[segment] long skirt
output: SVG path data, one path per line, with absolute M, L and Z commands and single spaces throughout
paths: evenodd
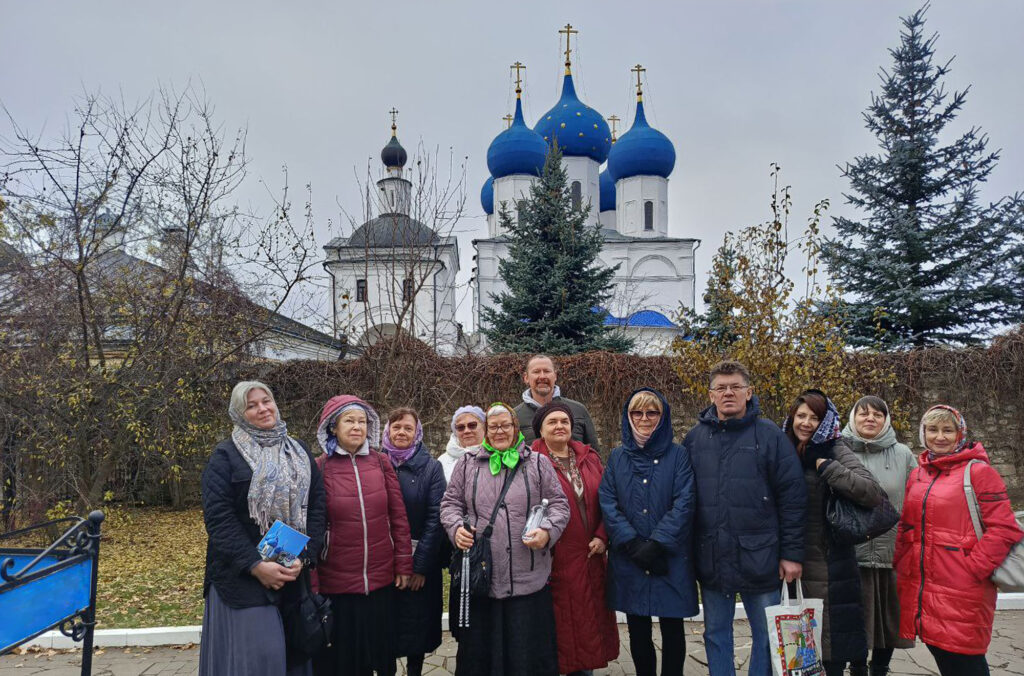
M 206 600 L 203 619 L 199 671 L 199 676 L 222 676 L 230 674 L 244 674 L 248 676 L 310 676 L 313 671 L 309 662 L 289 668 L 286 663 L 286 651 L 281 617 L 277 606 L 267 605 L 237 609 L 230 607 L 221 600 L 214 585 L 210 585 Z
M 395 623 L 398 631 L 392 630 L 395 640 L 397 656 L 424 655 L 435 651 L 442 643 L 443 586 L 441 569 L 438 568 L 426 575 L 424 587 L 417 591 L 395 589 Z
M 371 671 L 387 676 L 396 673 L 396 652 L 393 644 L 394 628 L 394 589 L 390 584 L 367 594 L 337 594 L 327 595 L 331 602 L 334 616 L 334 630 L 331 645 L 314 660 L 314 673 L 318 676 L 338 676 L 352 674 L 363 674 Z
M 879 649 L 914 648 L 914 640 L 900 638 L 899 626 L 900 622 L 900 607 L 895 572 L 890 568 L 878 568 L 860 567 L 862 601 L 869 649 Z
M 532 594 L 504 599 L 495 599 L 488 597 L 474 597 L 470 605 L 470 627 L 460 629 L 455 676 L 558 676 L 558 664 L 554 613 L 550 588 L 546 587 Z

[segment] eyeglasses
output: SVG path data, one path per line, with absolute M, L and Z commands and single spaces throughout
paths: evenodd
M 655 420 L 659 418 L 662 412 L 654 410 L 641 411 L 637 410 L 629 412 L 630 418 L 635 421 L 639 421 L 644 419 Z
M 475 421 L 462 424 L 456 424 L 455 428 L 457 432 L 462 432 L 467 430 L 471 431 L 475 431 L 479 424 Z
M 490 432 L 506 432 L 510 431 L 514 426 L 510 423 L 502 423 L 504 424 L 492 425 L 488 425 L 486 429 Z
M 714 392 L 720 394 L 733 391 L 740 392 L 749 388 L 749 385 L 720 385 L 710 389 Z

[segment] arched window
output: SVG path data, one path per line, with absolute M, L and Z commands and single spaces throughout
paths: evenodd
M 572 181 L 570 190 L 572 203 L 572 207 L 575 209 L 581 208 L 582 204 L 582 190 L 580 181 Z
M 644 231 L 650 231 L 654 229 L 654 206 L 653 201 L 644 201 Z
M 356 279 L 356 302 L 364 303 L 368 302 L 367 291 L 367 279 Z
M 402 300 L 403 304 L 412 302 L 415 295 L 415 287 L 413 279 L 407 278 L 403 280 L 402 289 Z

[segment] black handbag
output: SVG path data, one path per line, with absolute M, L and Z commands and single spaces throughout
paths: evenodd
M 465 556 L 469 557 L 469 572 L 470 576 L 469 587 L 471 596 L 486 596 L 490 590 L 492 566 L 492 555 L 490 545 L 490 540 L 493 530 L 493 526 L 500 508 L 522 461 L 521 460 L 506 476 L 502 490 L 496 502 L 488 523 L 482 532 L 476 532 L 473 544 L 467 553 L 457 548 L 452 554 L 450 566 L 451 582 L 451 589 L 460 589 L 462 584 L 463 562 Z M 476 490 L 474 483 L 474 499 Z
M 882 502 L 873 508 L 862 506 L 830 489 L 826 509 L 826 518 L 832 540 L 837 543 L 851 545 L 860 544 L 886 533 L 899 521 L 900 515 L 887 498 L 883 497 Z
M 324 596 L 312 591 L 309 571 L 303 570 L 300 577 L 297 597 L 286 604 L 280 609 L 283 625 L 286 649 L 289 663 L 294 664 L 305 662 L 330 645 L 333 633 L 334 619 L 330 601 Z

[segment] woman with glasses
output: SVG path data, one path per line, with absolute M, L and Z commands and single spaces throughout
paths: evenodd
M 469 405 L 458 408 L 452 418 L 451 425 L 452 433 L 448 442 L 445 453 L 438 458 L 442 466 L 446 481 L 450 481 L 452 471 L 459 458 L 469 449 L 478 447 L 483 441 L 485 417 L 484 411 L 478 406 Z
M 414 572 L 410 528 L 400 483 L 394 467 L 386 455 L 379 452 L 381 440 L 379 415 L 368 403 L 352 395 L 340 395 L 329 400 L 323 408 L 317 430 L 317 439 L 324 454 L 317 459 L 324 476 L 327 510 L 327 542 L 317 567 L 318 591 L 330 598 L 334 616 L 332 644 L 314 661 L 315 676 L 333 676 L 337 674 L 372 674 L 391 675 L 396 673 L 394 598 L 395 588 L 406 589 Z
M 471 448 L 457 461 L 441 504 L 441 523 L 457 549 L 468 552 L 476 539 L 490 533 L 489 546 L 492 559 L 490 587 L 487 594 L 471 598 L 468 617 L 463 617 L 458 607 L 451 608 L 450 625 L 460 626 L 456 675 L 503 674 L 558 675 L 558 666 L 552 598 L 548 582 L 551 572 L 551 550 L 569 521 L 569 504 L 551 463 L 525 445 L 512 407 L 497 402 L 485 414 L 485 437 L 480 448 Z M 536 528 L 524 529 L 532 508 L 547 500 L 545 514 Z
M 698 614 L 696 586 L 691 555 L 695 497 L 693 472 L 688 450 L 674 442 L 669 405 L 662 394 L 650 388 L 641 388 L 629 398 L 622 415 L 621 445 L 612 451 L 600 487 L 600 503 L 610 543 L 608 599 L 612 608 L 626 613 L 632 655 L 638 676 L 656 676 L 656 659 L 652 636 L 652 616 L 659 616 L 662 638 L 662 676 L 682 676 L 686 651 L 683 619 Z

